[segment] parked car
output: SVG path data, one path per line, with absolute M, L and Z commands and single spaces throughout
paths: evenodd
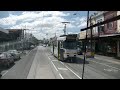
M 1 66 L 10 67 L 11 64 L 14 64 L 14 59 L 12 55 L 6 52 L 2 52 L 4 53 L 0 54 L 0 64 Z
M 43 46 L 46 47 L 45 43 Z
M 32 49 L 36 46 L 33 45 L 31 45 L 30 48 Z
M 20 59 L 20 55 L 21 53 L 16 50 L 9 50 L 8 53 L 10 53 L 14 58 L 14 60 L 16 60 Z

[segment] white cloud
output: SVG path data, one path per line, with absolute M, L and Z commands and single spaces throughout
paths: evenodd
M 80 28 L 85 27 L 86 27 L 87 21 L 86 17 L 77 17 L 72 19 L 75 20 L 71 22 L 74 23 L 75 23 L 76 26 Z
M 48 33 L 48 37 L 51 37 L 55 35 L 56 32 L 56 35 L 60 35 L 63 34 L 63 33 L 64 24 L 60 23 L 64 21 L 68 21 L 68 20 L 63 17 L 65 16 L 69 16 L 70 14 L 71 13 L 66 13 L 59 11 L 33 11 L 35 12 L 31 11 L 29 11 L 24 12 L 20 15 L 14 15 L 11 13 L 10 12 L 9 17 L 0 19 L 0 24 L 3 25 L 11 25 L 11 27 L 9 28 L 13 29 L 18 28 L 16 29 L 26 28 L 34 31 L 27 31 L 33 33 L 35 36 L 36 37 L 39 39 L 46 37 L 46 33 Z M 69 22 L 71 23 L 69 24 L 67 24 L 67 30 L 68 32 L 70 28 L 71 29 L 78 28 L 86 26 L 85 20 L 87 19 L 84 17 L 75 17 L 77 18 L 72 18 Z M 67 33 L 71 33 L 73 32 L 69 32 Z

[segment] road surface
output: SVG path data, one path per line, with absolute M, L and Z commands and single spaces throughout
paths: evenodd
M 82 75 L 83 63 L 83 55 L 79 55 L 75 63 L 62 62 L 58 60 L 52 55 L 50 51 L 50 47 L 48 47 L 38 46 L 38 47 L 32 50 L 20 60 L 15 63 L 11 68 L 4 70 L 1 71 L 2 75 L 1 79 L 81 79 Z M 120 79 L 120 61 L 116 61 L 105 59 L 106 60 L 102 60 L 102 57 L 98 57 L 94 59 L 87 59 L 86 61 L 85 68 L 84 79 Z

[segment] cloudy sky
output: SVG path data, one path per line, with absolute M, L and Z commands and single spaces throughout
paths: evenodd
M 79 33 L 81 28 L 87 27 L 86 26 L 86 20 L 87 12 L 85 11 L 0 11 L 0 27 L 4 28 L 5 29 L 30 29 L 26 31 L 29 33 L 32 33 L 35 37 L 39 39 L 48 38 L 55 36 L 55 32 L 57 36 L 61 35 L 65 32 L 63 32 L 64 24 L 60 22 L 69 22 L 71 23 L 67 24 L 67 31 L 68 35 L 70 33 Z M 94 11 L 90 11 L 90 14 L 94 13 Z

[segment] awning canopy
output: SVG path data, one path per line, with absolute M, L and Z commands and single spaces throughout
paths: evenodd
M 101 35 L 98 37 L 107 37 L 112 36 L 116 36 L 120 35 L 120 34 L 111 34 L 107 35 Z

